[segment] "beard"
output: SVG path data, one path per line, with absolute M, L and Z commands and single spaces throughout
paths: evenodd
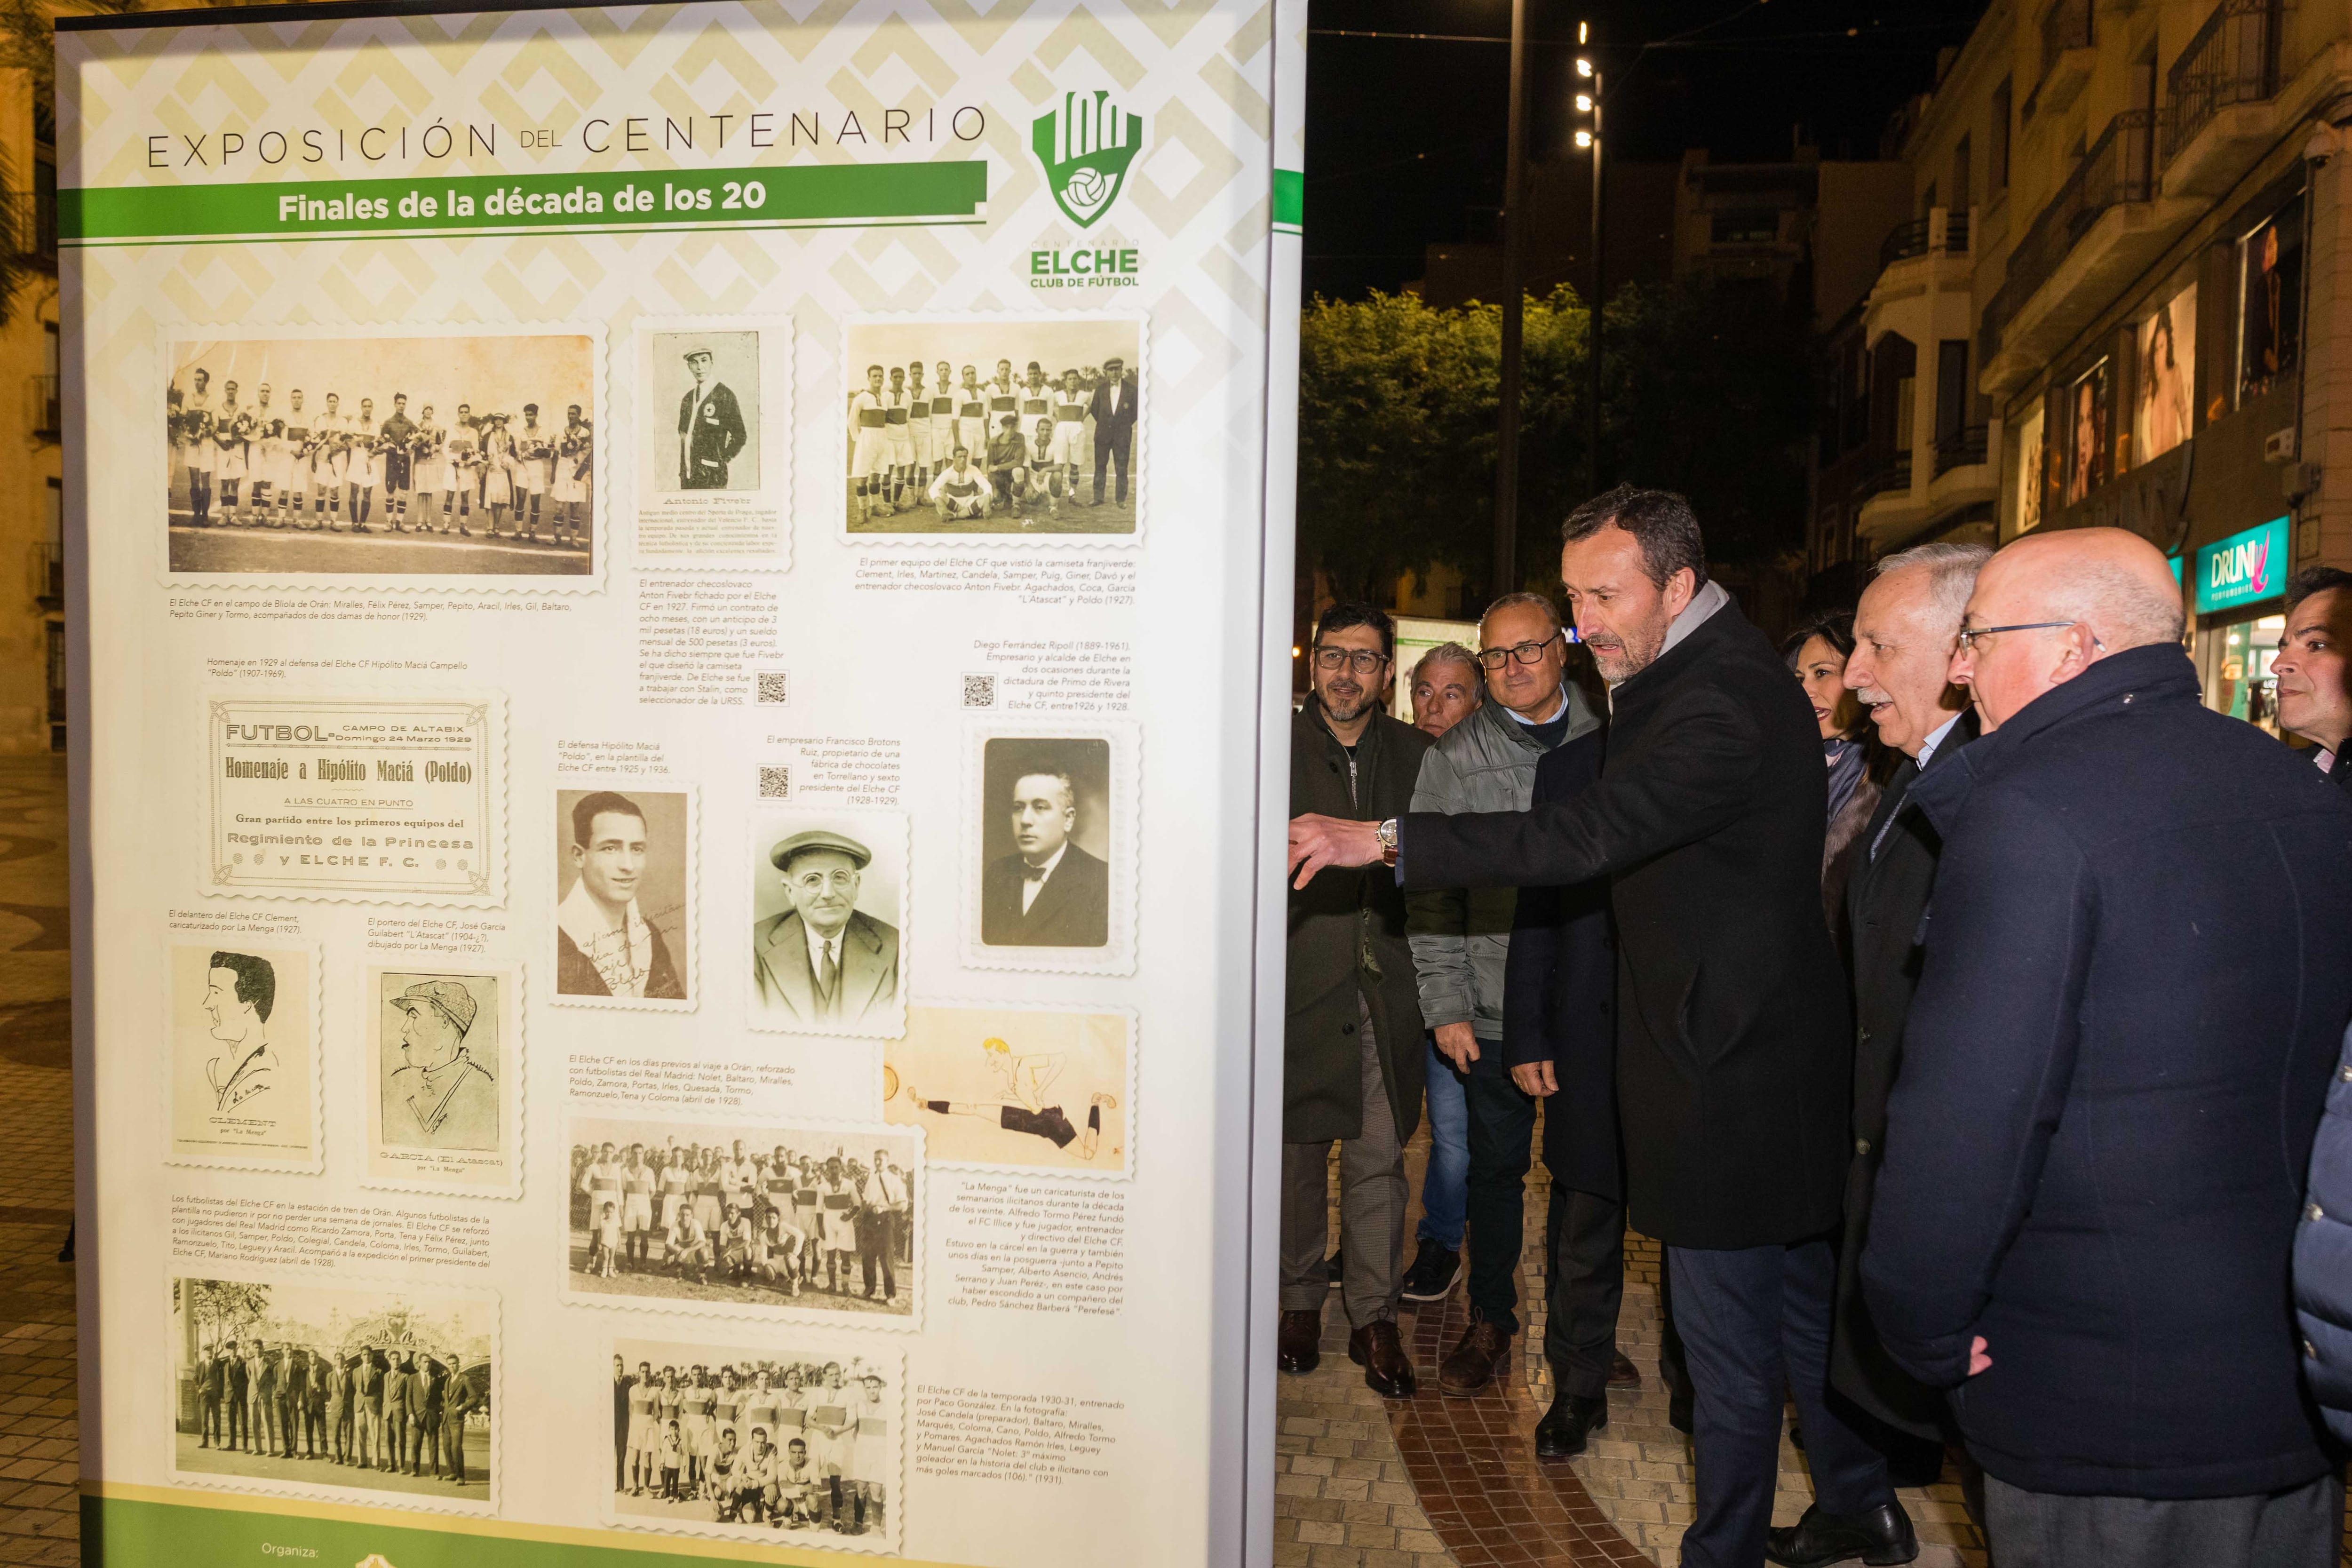
M 1328 718 L 1341 723 L 1349 723 L 1361 716 L 1372 700 L 1370 689 L 1360 684 L 1349 682 L 1345 684 L 1336 683 L 1318 692 L 1318 699 Z
M 1663 621 L 1658 626 L 1629 627 L 1619 631 L 1597 633 L 1586 639 L 1586 645 L 1602 679 L 1610 685 L 1618 685 L 1654 662 L 1663 650 L 1667 626 Z

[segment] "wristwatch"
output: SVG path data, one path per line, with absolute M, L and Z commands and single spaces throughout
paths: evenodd
M 1399 821 L 1392 818 L 1380 823 L 1376 828 L 1376 841 L 1381 852 L 1382 864 L 1393 866 L 1397 863 L 1399 853 Z

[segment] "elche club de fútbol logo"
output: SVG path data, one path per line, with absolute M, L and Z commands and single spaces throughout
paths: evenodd
M 1090 226 L 1109 209 L 1124 184 L 1128 170 L 1142 146 L 1144 128 L 1141 115 L 1122 109 L 1106 90 L 1061 93 L 1052 110 L 1033 121 L 1033 150 L 1045 171 L 1049 187 L 1062 211 L 1082 228 Z

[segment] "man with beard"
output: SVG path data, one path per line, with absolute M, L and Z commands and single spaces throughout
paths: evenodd
M 1402 1283 L 1402 1248 L 1408 1196 L 1402 1151 L 1419 1116 L 1425 1046 L 1402 894 L 1387 868 L 1376 866 L 1304 878 L 1289 896 L 1280 1258 L 1278 1366 L 1295 1373 L 1315 1370 L 1327 1291 L 1328 1163 L 1331 1142 L 1340 1142 L 1341 1299 L 1351 1327 L 1350 1359 L 1366 1368 L 1366 1384 L 1386 1397 L 1410 1397 L 1416 1386 L 1414 1371 L 1395 1321 Z M 1431 739 L 1381 710 L 1393 653 L 1393 622 L 1369 605 L 1342 604 L 1324 612 L 1308 655 L 1313 693 L 1293 722 L 1290 791 L 1293 810 L 1371 826 L 1405 810 Z

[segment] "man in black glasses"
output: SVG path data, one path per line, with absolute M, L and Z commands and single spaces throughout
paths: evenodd
M 1328 1161 L 1331 1142 L 1340 1142 L 1341 1298 L 1351 1329 L 1349 1352 L 1373 1390 L 1388 1397 L 1410 1397 L 1417 1380 L 1396 1323 L 1408 1190 L 1402 1152 L 1420 1116 L 1424 1045 L 1402 894 L 1389 870 L 1377 867 L 1328 870 L 1289 893 L 1278 1365 L 1299 1373 L 1316 1367 L 1327 1279 Z M 1370 825 L 1406 809 L 1430 737 L 1383 710 L 1393 656 L 1393 622 L 1368 604 L 1340 604 L 1325 612 L 1307 655 L 1313 691 L 1294 720 L 1291 755 L 1291 807 Z
M 2183 650 L 2181 592 L 2156 547 L 2119 528 L 2029 533 L 1986 563 L 1969 600 L 1950 674 L 1971 690 L 1985 735 L 1912 784 L 1908 799 L 1942 837 L 1919 985 L 1906 1018 L 1861 1278 L 1881 1342 L 1899 1364 L 1950 1398 L 1969 1451 L 1984 1468 L 1990 1550 L 2004 1568 L 2098 1563 L 2107 1568 L 2322 1568 L 2337 1561 L 2344 1517 L 2341 1460 L 2325 1447 L 2305 1391 L 2308 1352 L 2288 1314 L 2290 1258 L 2299 1232 L 2332 1219 L 2303 1203 L 2302 1182 L 2352 1001 L 2352 807 L 2303 760 L 2255 728 L 2202 707 L 2197 672 Z
M 1832 1251 L 1850 1147 L 1846 1121 L 1852 1055 L 1845 982 L 1819 901 L 1827 796 L 1817 720 L 1772 647 L 1710 579 L 1698 522 L 1681 495 L 1623 486 L 1583 505 L 1566 521 L 1560 572 L 1581 639 L 1613 691 L 1607 752 L 1597 783 L 1520 814 L 1412 815 L 1371 824 L 1302 816 L 1290 825 L 1290 862 L 1297 878 L 1393 858 L 1406 887 L 1566 887 L 1607 878 L 1617 931 L 1616 1079 L 1631 1226 L 1666 1243 L 1675 1314 L 1694 1389 L 1697 1509 L 1681 1546 L 1687 1568 L 1755 1563 L 1764 1553 L 1776 1490 L 1784 1391 L 1796 1395 L 1817 1500 L 1838 1529 L 1805 1563 L 1910 1561 L 1916 1539 L 1894 1494 L 1886 1463 L 1825 1397 L 1835 1259 Z

